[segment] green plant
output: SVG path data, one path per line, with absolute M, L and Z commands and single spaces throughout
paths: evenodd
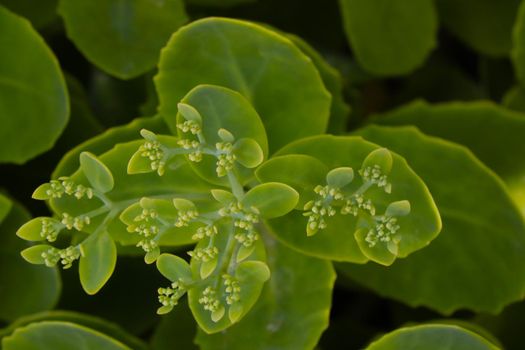
M 489 102 L 448 102 L 434 104 L 419 100 L 400 106 L 406 100 L 429 96 L 439 101 L 483 96 L 480 89 L 495 90 L 505 84 L 494 77 L 499 62 L 483 57 L 483 87 L 468 80 L 461 68 L 449 66 L 444 55 L 428 57 L 437 45 L 438 16 L 448 30 L 484 56 L 512 52 L 518 82 L 505 97 L 505 105 L 521 108 L 521 10 L 515 28 L 516 45 L 499 39 L 511 35 L 507 23 L 516 2 L 482 4 L 477 15 L 461 14 L 467 1 L 457 4 L 445 0 L 405 1 L 340 0 L 334 11 L 342 16 L 342 25 L 333 33 L 328 20 L 325 29 L 306 36 L 325 40 L 325 32 L 347 37 L 353 55 L 327 44 L 324 57 L 299 36 L 281 30 L 275 9 L 291 7 L 296 2 L 187 0 L 90 1 L 78 0 L 43 1 L 39 3 L 0 1 L 0 46 L 8 49 L 0 61 L 0 162 L 19 164 L 5 166 L 7 193 L 0 196 L 0 261 L 0 312 L 2 348 L 7 350 L 92 348 L 111 349 L 251 349 L 361 348 L 368 343 L 367 349 L 498 349 L 504 347 L 484 326 L 512 345 L 505 331 L 509 317 L 501 309 L 523 298 L 525 287 L 525 224 L 523 220 L 523 166 L 517 160 L 524 150 L 520 136 L 525 127 L 523 115 Z M 477 27 L 491 10 L 502 15 L 493 19 L 501 33 L 488 35 Z M 74 54 L 74 70 L 64 76 L 53 52 Z M 266 5 L 272 14 L 256 18 L 242 14 Z M 65 40 L 64 32 L 79 51 L 61 47 L 51 39 Z M 335 5 L 303 4 L 332 11 Z M 444 91 L 433 83 L 446 75 Z M 40 215 L 33 218 L 18 200 Z M 89 67 L 88 79 L 76 67 Z M 32 25 L 13 11 L 32 19 Z

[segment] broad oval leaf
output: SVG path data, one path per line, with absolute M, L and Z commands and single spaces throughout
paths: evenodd
M 402 237 L 396 257 L 404 257 L 415 251 L 424 247 L 439 234 L 441 226 L 440 217 L 429 191 L 423 182 L 400 155 L 392 154 L 393 162 L 391 171 L 387 176 L 388 182 L 392 184 L 390 193 L 385 189 L 375 187 L 365 193 L 375 207 L 378 215 L 383 214 L 389 204 L 399 200 L 408 200 L 412 206 L 412 214 L 398 219 Z M 326 228 L 317 232 L 309 232 L 307 237 L 307 224 L 309 220 L 303 215 L 303 211 L 294 211 L 284 217 L 270 220 L 269 225 L 272 231 L 281 241 L 306 254 L 331 260 L 364 263 L 369 259 L 359 247 L 354 234 L 361 226 L 359 219 L 352 214 L 344 215 L 335 211 L 333 216 L 326 217 Z M 356 178 L 350 186 L 352 192 L 358 189 L 363 180 L 361 167 L 366 158 L 374 151 L 382 149 L 377 145 L 366 141 L 359 137 L 339 137 L 326 135 L 299 140 L 281 149 L 276 155 L 281 156 L 292 154 L 301 154 L 316 158 L 323 163 L 325 168 L 332 169 L 343 167 L 352 167 L 356 174 Z M 327 180 L 309 187 L 312 194 L 317 186 L 324 186 Z M 279 169 L 275 168 L 275 177 L 280 178 Z M 386 265 L 386 261 L 376 261 Z
M 14 234 L 19 226 L 30 219 L 29 213 L 14 201 L 8 214 L 0 224 L 0 286 L 0 319 L 4 321 L 12 321 L 22 316 L 46 310 L 52 309 L 58 301 L 61 291 L 61 280 L 57 269 L 31 265 L 20 256 L 20 251 L 30 245 L 23 241 Z M 8 199 L 0 194 L 0 202 Z
M 68 322 L 54 321 L 43 321 L 20 328 L 14 331 L 12 335 L 5 337 L 2 341 L 2 347 L 6 350 L 36 350 L 43 349 L 66 350 L 82 348 L 87 349 L 114 350 L 130 350 L 131 348 L 112 338 L 89 328 Z
M 386 0 L 340 0 L 341 9 L 346 35 L 360 65 L 372 73 L 379 75 L 400 75 L 409 73 L 419 67 L 424 61 L 432 49 L 436 46 L 437 24 L 437 15 L 432 0 L 410 0 L 406 1 Z
M 270 182 L 258 185 L 248 191 L 243 199 L 241 203 L 246 207 L 256 207 L 262 218 L 275 218 L 286 214 L 296 207 L 300 194 L 291 187 L 282 183 L 274 182 Z
M 330 104 L 330 96 L 310 59 L 306 56 L 286 38 L 258 25 L 244 21 L 222 18 L 208 18 L 193 22 L 176 32 L 162 51 L 159 66 L 159 72 L 155 80 L 160 102 L 159 110 L 172 130 L 176 131 L 175 118 L 178 112 L 177 104 L 188 91 L 200 84 L 214 84 L 227 87 L 239 92 L 251 102 L 261 117 L 267 132 L 271 136 L 269 140 L 270 152 L 297 138 L 324 132 L 328 119 Z M 260 55 L 252 55 L 257 51 Z
M 88 294 L 92 295 L 98 292 L 106 283 L 112 275 L 116 265 L 117 255 L 117 249 L 113 240 L 105 230 L 100 234 L 94 233 L 95 236 L 87 238 L 81 245 L 82 255 L 79 262 L 79 274 L 81 283 L 83 288 Z
M 465 349 L 474 350 L 498 350 L 499 348 L 483 337 L 471 331 L 461 327 L 453 325 L 435 324 L 428 324 L 401 328 L 385 335 L 368 346 L 365 350 L 420 350 L 418 349 L 433 350 Z
M 41 0 L 36 3 L 31 0 L 2 0 L 1 4 L 10 10 L 19 15 L 30 20 L 33 26 L 37 29 L 43 29 L 47 26 L 53 23 L 53 21 L 57 19 L 56 8 L 59 0 Z
M 485 0 L 437 0 L 436 4 L 440 18 L 444 27 L 473 49 L 483 54 L 493 56 L 508 56 L 512 45 L 512 33 L 518 11 L 520 0 L 503 0 L 499 1 Z
M 426 248 L 398 261 L 388 269 L 373 265 L 356 266 L 348 264 L 340 265 L 341 272 L 373 290 L 380 295 L 396 299 L 413 306 L 424 305 L 447 315 L 460 308 L 497 313 L 507 304 L 521 299 L 525 290 L 525 263 L 523 259 L 525 252 L 525 227 L 521 215 L 509 196 L 502 182 L 465 148 L 453 143 L 424 135 L 412 127 L 395 128 L 371 126 L 358 132 L 363 136 L 402 154 L 423 179 L 432 193 L 443 219 L 443 232 Z
M 473 102 L 467 103 L 459 102 L 445 103 L 432 105 L 422 101 L 417 101 L 382 115 L 377 115 L 372 122 L 384 125 L 414 125 L 427 134 L 444 138 L 465 145 L 482 161 L 500 175 L 509 187 L 511 195 L 525 214 L 525 183 L 521 180 L 525 174 L 525 162 L 515 161 L 525 156 L 525 144 L 522 136 L 525 132 L 525 115 L 508 110 L 490 102 Z M 467 127 L 470 132 L 465 132 Z
M 260 182 L 280 182 L 285 183 L 292 187 L 298 192 L 300 196 L 297 209 L 301 209 L 306 203 L 314 198 L 315 193 L 310 190 L 323 181 L 329 170 L 325 164 L 313 157 L 304 155 L 285 155 L 272 158 L 262 164 L 256 171 L 256 176 Z
M 106 165 L 99 160 L 96 156 L 91 153 L 87 152 L 82 152 L 80 155 L 80 168 L 88 180 L 91 186 L 95 189 L 103 193 L 109 192 L 113 189 L 114 185 L 114 181 L 113 176 L 111 172 Z
M 153 68 L 158 59 L 159 51 L 167 41 L 172 32 L 188 20 L 181 0 L 167 0 L 162 2 L 151 0 L 126 1 L 110 0 L 60 0 L 59 12 L 64 20 L 67 35 L 85 56 L 96 65 L 108 73 L 122 79 L 129 79 L 144 73 Z
M 7 327 L 0 330 L 0 338 L 11 335 L 15 331 L 20 328 L 24 327 L 37 322 L 48 321 L 58 321 L 72 323 L 100 332 L 126 345 L 135 350 L 148 350 L 149 348 L 143 341 L 124 330 L 120 325 L 92 315 L 72 311 L 58 310 L 52 310 L 50 311 L 44 311 L 19 318 Z
M 269 267 L 272 273 L 257 302 L 251 311 L 237 324 L 218 334 L 209 335 L 199 330 L 196 340 L 197 344 L 204 350 L 222 350 L 243 348 L 250 343 L 250 349 L 259 350 L 272 348 L 277 349 L 312 349 L 317 343 L 322 333 L 328 326 L 332 290 L 335 279 L 335 274 L 331 265 L 328 261 L 305 256 L 290 249 L 268 236 L 265 236 Z
M 202 134 L 207 144 L 213 147 L 219 142 L 224 142 L 218 133 L 222 129 L 233 135 L 234 139 L 233 145 L 235 154 L 235 146 L 245 138 L 249 138 L 259 145 L 260 150 L 255 150 L 257 158 L 261 157 L 261 149 L 263 159 L 268 155 L 268 143 L 264 127 L 257 113 L 245 97 L 235 91 L 218 86 L 208 85 L 199 85 L 193 89 L 181 100 L 183 104 L 191 105 L 200 115 L 202 119 Z M 228 183 L 227 177 L 218 178 L 216 169 L 217 157 L 204 155 L 201 162 L 189 162 L 197 173 L 209 182 L 223 185 Z M 243 182 L 248 181 L 254 172 L 238 165 L 234 169 Z M 179 137 L 184 139 L 197 140 L 197 136 L 185 133 L 179 127 L 178 132 Z M 185 121 L 183 114 L 179 113 L 176 118 L 179 124 Z M 250 155 L 244 155 L 245 159 Z M 251 148 L 249 151 L 254 152 Z
M 0 6 L 0 47 L 4 48 L 0 62 L 0 122 L 3 126 L 0 130 L 0 162 L 8 162 L 21 164 L 52 147 L 66 126 L 69 115 L 68 95 L 64 79 L 57 61 L 55 57 L 42 38 L 31 26 L 28 21 Z

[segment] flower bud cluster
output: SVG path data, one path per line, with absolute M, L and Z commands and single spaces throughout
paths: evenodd
M 142 212 L 133 219 L 135 223 L 128 226 L 127 228 L 128 232 L 134 232 L 138 234 L 144 238 L 138 242 L 136 246 L 142 248 L 145 252 L 149 252 L 153 250 L 158 247 L 158 245 L 155 238 L 160 231 L 157 220 L 158 214 L 156 210 L 143 208 Z
M 239 301 L 240 299 L 240 294 L 241 290 L 240 286 L 239 281 L 232 276 L 227 274 L 224 274 L 223 276 L 226 296 L 226 302 L 228 305 L 232 305 L 234 303 Z
M 157 171 L 158 175 L 163 175 L 165 170 L 165 153 L 162 146 L 159 141 L 155 140 L 154 141 L 150 140 L 146 140 L 143 145 L 140 146 L 139 151 L 141 156 L 150 160 L 150 165 L 152 170 Z
M 188 154 L 188 159 L 193 162 L 198 162 L 202 161 L 202 154 L 203 156 L 201 144 L 200 142 L 195 140 L 182 139 L 177 142 L 183 149 L 187 150 L 191 150 L 192 152 Z
M 41 222 L 41 227 L 40 236 L 50 242 L 54 242 L 57 238 L 61 228 L 61 223 L 56 220 L 49 218 L 44 218 Z
M 60 261 L 63 267 L 63 269 L 67 269 L 71 267 L 73 262 L 79 259 L 81 254 L 80 253 L 80 249 L 76 246 L 70 246 L 64 249 L 58 249 L 53 247 L 42 253 L 41 256 L 44 260 L 46 266 L 51 267 L 55 266 Z
M 252 246 L 259 237 L 254 225 L 259 222 L 259 218 L 258 211 L 254 208 L 247 209 L 243 207 L 241 203 L 237 202 L 233 202 L 228 206 L 219 211 L 220 216 L 228 216 L 232 218 L 236 231 L 234 237 L 237 241 L 247 247 Z
M 218 310 L 221 305 L 219 300 L 216 295 L 217 294 L 215 289 L 211 287 L 206 287 L 198 301 L 200 303 L 199 304 L 203 305 L 204 309 L 209 311 L 213 313 L 214 312 Z
M 174 226 L 179 227 L 188 226 L 188 225 L 192 220 L 196 219 L 199 215 L 198 211 L 195 209 L 191 209 L 187 210 L 179 210 L 178 213 Z
M 80 216 L 74 217 L 67 213 L 63 213 L 61 222 L 68 230 L 72 230 L 73 228 L 78 231 L 80 231 L 84 229 L 85 225 L 89 225 L 91 221 L 91 220 L 89 216 L 82 215 Z
M 366 167 L 359 171 L 359 173 L 363 179 L 364 182 L 369 182 L 376 185 L 381 188 L 387 193 L 391 193 L 391 184 L 387 180 L 387 175 L 383 174 L 379 165 L 372 166 Z
M 192 237 L 193 240 L 199 240 L 204 238 L 205 237 L 210 237 L 214 236 L 218 234 L 218 230 L 216 226 L 214 225 L 207 225 L 198 228 L 195 233 Z
M 400 228 L 395 217 L 385 216 L 380 216 L 377 218 L 375 218 L 376 222 L 376 226 L 371 229 L 368 232 L 365 239 L 369 246 L 373 247 L 379 242 L 383 242 L 387 243 L 393 240 L 393 237 Z
M 173 306 L 177 305 L 178 301 L 186 292 L 186 288 L 183 282 L 179 279 L 178 281 L 172 283 L 170 287 L 164 288 L 158 288 L 158 299 L 160 303 L 164 306 L 169 306 L 173 307 Z
M 370 215 L 375 215 L 376 210 L 375 207 L 370 199 L 366 199 L 362 194 L 355 194 L 350 197 L 346 199 L 345 203 L 341 209 L 341 214 L 345 215 L 350 214 L 354 216 L 357 216 L 359 212 L 359 209 L 366 211 L 370 213 Z
M 80 184 L 78 185 L 71 180 L 67 177 L 62 177 L 57 180 L 51 180 L 49 183 L 49 187 L 46 191 L 46 195 L 52 198 L 60 198 L 64 195 L 73 196 L 78 199 L 82 199 L 85 195 L 89 200 L 93 197 L 94 193 L 92 188 L 87 187 Z
M 200 132 L 201 132 L 201 126 L 197 121 L 191 120 L 187 120 L 182 123 L 178 123 L 177 126 L 182 132 L 186 133 L 191 132 L 191 134 L 196 135 Z
M 232 143 L 228 142 L 216 142 L 216 148 L 218 152 L 216 166 L 216 171 L 218 176 L 221 177 L 227 175 L 228 171 L 232 170 L 235 164 L 236 157 L 233 153 L 233 147 Z
M 188 254 L 189 255 L 193 258 L 198 261 L 207 262 L 214 259 L 218 254 L 219 253 L 218 248 L 213 246 L 214 247 L 198 248 L 192 251 L 189 251 Z

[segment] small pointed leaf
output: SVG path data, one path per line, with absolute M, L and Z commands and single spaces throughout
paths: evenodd
M 37 245 L 24 249 L 21 253 L 22 257 L 28 262 L 32 264 L 45 264 L 45 260 L 42 256 L 42 252 L 43 253 L 53 248 L 52 246 L 48 245 Z
M 145 255 L 144 260 L 146 264 L 151 264 L 155 262 L 156 260 L 160 255 L 160 251 L 159 247 L 156 247 L 156 248 L 149 252 Z
M 218 260 L 219 259 L 215 258 L 208 261 L 202 263 L 200 267 L 200 275 L 201 279 L 205 279 L 211 275 L 217 266 Z
M 262 217 L 267 218 L 273 218 L 282 216 L 294 209 L 299 199 L 299 194 L 291 187 L 282 183 L 272 182 L 268 182 L 257 186 L 251 189 L 245 196 L 242 201 L 242 203 L 246 208 L 254 207 L 258 209 Z
M 242 304 L 238 303 L 233 303 L 229 308 L 228 312 L 228 316 L 230 320 L 232 323 L 236 323 L 240 318 L 242 316 L 243 310 Z
M 388 266 L 392 264 L 396 260 L 396 255 L 388 248 L 386 243 L 382 242 L 377 242 L 374 246 L 370 246 L 369 242 L 366 241 L 366 237 L 369 229 L 360 229 L 355 232 L 354 236 L 357 242 L 359 247 L 364 255 L 371 260 L 383 265 Z M 397 249 L 391 249 L 393 250 L 397 252 Z
M 235 200 L 235 197 L 231 192 L 220 189 L 212 189 L 211 192 L 212 196 L 219 202 L 223 204 L 228 204 Z
M 255 248 L 255 245 L 252 244 L 251 246 L 247 247 L 243 245 L 242 245 L 238 251 L 236 259 L 236 262 L 240 262 L 244 260 L 250 256 L 253 252 Z
M 221 320 L 223 317 L 225 313 L 225 308 L 222 306 L 215 311 L 211 313 L 211 318 L 213 322 L 217 322 Z
M 45 239 L 45 238 L 41 236 L 42 226 L 42 222 L 44 219 L 59 223 L 57 220 L 46 217 L 39 217 L 35 218 L 21 226 L 16 233 L 17 236 L 25 240 L 30 241 L 41 241 Z
M 235 143 L 233 152 L 237 158 L 237 161 L 242 165 L 247 168 L 255 168 L 263 162 L 264 158 L 264 154 L 262 149 L 258 143 L 254 139 L 248 138 L 242 138 Z
M 373 151 L 367 156 L 363 162 L 362 168 L 371 167 L 378 165 L 380 168 L 382 173 L 386 175 L 390 173 L 393 164 L 393 160 L 392 155 L 388 149 L 384 148 L 380 148 Z
M 173 282 L 178 281 L 178 279 L 182 279 L 183 281 L 188 282 L 192 281 L 192 273 L 189 265 L 186 261 L 179 257 L 171 254 L 161 254 L 157 259 L 156 265 L 159 271 L 162 275 L 168 279 Z
M 47 192 L 51 187 L 49 183 L 46 183 L 41 185 L 33 192 L 32 197 L 33 199 L 40 200 L 46 200 L 50 198 L 50 197 L 47 193 Z
M 354 172 L 352 168 L 348 167 L 340 167 L 332 170 L 327 174 L 326 178 L 327 184 L 333 187 L 341 188 L 347 185 L 353 181 L 354 176 Z
M 80 259 L 79 264 L 79 270 L 80 280 L 83 288 L 88 294 L 92 295 L 96 293 L 102 288 L 112 275 L 115 268 L 117 257 L 117 251 L 115 243 L 106 231 L 94 239 L 87 239 L 81 246 L 83 254 Z
M 174 200 L 173 198 L 173 203 L 176 209 L 182 211 L 191 210 L 195 210 L 195 206 L 193 202 L 189 200 L 181 198 L 175 198 Z
M 107 166 L 99 160 L 96 156 L 91 153 L 87 152 L 82 152 L 80 155 L 80 166 L 84 174 L 87 178 L 90 183 L 95 189 L 104 193 L 108 192 L 112 190 L 114 186 L 114 181 L 113 176 L 111 172 Z
M 235 138 L 233 134 L 227 130 L 223 128 L 220 128 L 218 131 L 218 135 L 221 140 L 225 142 L 234 142 Z
M 405 216 L 409 214 L 411 209 L 410 204 L 410 202 L 406 200 L 401 200 L 403 201 L 398 201 L 394 202 L 389 205 L 388 206 L 385 212 L 385 215 L 390 216 Z
M 200 124 L 202 124 L 202 118 L 199 112 L 192 106 L 188 104 L 184 103 L 178 103 L 177 105 L 179 113 L 187 120 L 190 121 L 194 121 Z

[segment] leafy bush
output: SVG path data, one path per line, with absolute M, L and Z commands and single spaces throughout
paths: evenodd
M 525 168 L 523 164 L 525 124 L 524 59 L 525 6 L 514 0 L 347 0 L 333 1 L 221 0 L 0 0 L 0 160 L 3 177 L 0 210 L 0 332 L 2 349 L 324 349 L 520 349 L 525 289 Z

